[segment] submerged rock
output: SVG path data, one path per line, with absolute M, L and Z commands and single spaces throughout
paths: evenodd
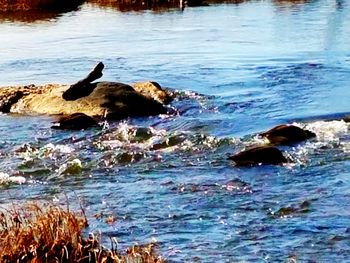
M 260 146 L 248 149 L 227 158 L 233 161 L 234 161 L 237 166 L 247 166 L 251 165 L 270 164 L 277 165 L 275 164 L 280 164 L 288 162 L 286 158 L 284 157 L 282 153 L 278 148 L 270 146 Z
M 310 212 L 311 206 L 311 202 L 307 200 L 306 200 L 301 203 L 297 205 L 295 205 L 285 206 L 280 208 L 276 211 L 269 211 L 268 215 L 269 215 L 275 218 L 282 218 L 291 217 L 303 214 Z
M 305 140 L 316 137 L 316 134 L 308 130 L 305 130 L 293 125 L 279 125 L 265 132 L 260 134 L 260 136 L 267 138 L 270 142 L 270 143 L 278 145 L 288 145 L 304 141 Z
M 152 98 L 145 96 L 138 92 L 132 87 L 128 85 L 122 83 L 112 82 L 98 82 L 94 91 L 91 95 L 90 94 L 91 99 L 96 98 L 100 106 L 107 110 L 106 114 L 106 118 L 109 119 L 120 120 L 129 117 L 142 117 L 168 113 L 163 103 L 161 103 Z
M 61 117 L 61 118 L 51 127 L 55 129 L 76 130 L 80 130 L 89 128 L 94 126 L 98 126 L 98 123 L 91 117 L 83 113 L 77 113 L 73 114 Z
M 69 161 L 66 163 L 65 163 L 59 167 L 58 171 L 57 171 L 59 175 L 69 175 L 67 174 L 73 175 L 81 173 L 82 169 L 82 164 L 80 160 L 78 159 L 74 159 L 70 161 Z

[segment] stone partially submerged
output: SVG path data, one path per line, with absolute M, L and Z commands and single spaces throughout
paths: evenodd
M 247 166 L 265 164 L 269 164 L 276 165 L 281 164 L 289 162 L 284 156 L 281 150 L 273 146 L 284 145 L 291 145 L 302 142 L 311 138 L 316 137 L 316 134 L 308 130 L 298 127 L 294 125 L 280 125 L 258 135 L 269 140 L 269 145 L 259 146 L 253 147 L 233 155 L 228 158 L 233 161 L 234 161 L 237 166 Z
M 316 134 L 308 130 L 303 129 L 294 125 L 279 125 L 265 132 L 260 134 L 260 136 L 261 136 L 268 139 L 270 143 L 277 145 L 289 145 L 301 142 L 306 140 L 312 138 L 316 137 Z
M 91 117 L 119 120 L 130 117 L 142 117 L 168 113 L 165 104 L 171 101 L 171 96 L 155 82 L 142 82 L 136 83 L 134 87 L 123 83 L 115 82 L 92 82 L 102 76 L 103 63 L 99 63 L 85 78 L 72 85 L 51 84 L 40 86 L 36 86 L 6 87 L 0 88 L 0 111 L 4 113 L 35 114 L 62 115 L 69 115 L 78 113 L 82 113 Z
M 75 114 L 67 115 L 62 117 L 56 122 L 54 124 L 51 128 L 55 129 L 72 130 L 80 130 L 89 128 L 94 126 L 98 126 L 98 125 L 97 121 L 93 118 L 85 114 L 81 113 L 73 113 Z
M 269 165 L 267 164 L 276 165 L 285 163 L 289 162 L 287 160 L 279 149 L 275 147 L 269 146 L 258 146 L 243 151 L 229 157 L 230 160 L 234 161 L 237 166 L 241 166 L 264 165 Z

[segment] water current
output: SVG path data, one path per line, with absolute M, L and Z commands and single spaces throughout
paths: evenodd
M 75 11 L 29 22 L 25 19 L 0 17 L 0 86 L 23 84 L 72 83 L 83 77 L 100 60 L 106 65 L 103 79 L 131 83 L 135 81 L 153 80 L 177 92 L 176 100 L 171 104 L 177 114 L 112 122 L 103 130 L 97 128 L 76 132 L 51 130 L 52 116 L 21 116 L 10 114 L 0 116 L 0 204 L 19 203 L 25 200 L 40 200 L 63 201 L 79 196 L 86 208 L 90 223 L 89 231 L 100 232 L 107 245 L 109 236 L 117 236 L 121 247 L 136 243 L 159 242 L 161 254 L 173 262 L 347 262 L 350 254 L 350 147 L 349 124 L 341 119 L 349 113 L 350 83 L 350 7 L 348 1 L 335 0 L 295 1 L 271 1 L 267 0 L 160 11 L 121 12 L 115 9 L 85 4 Z M 255 135 L 278 124 L 293 123 L 316 132 L 317 138 L 301 144 L 281 148 L 293 162 L 283 166 L 236 167 L 226 157 L 251 145 L 264 143 Z M 106 224 L 106 218 L 112 215 L 117 219 Z

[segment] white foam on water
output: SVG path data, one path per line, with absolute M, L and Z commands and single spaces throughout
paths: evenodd
M 318 121 L 304 125 L 304 128 L 308 130 L 313 131 L 317 136 L 317 141 L 324 142 L 328 142 L 339 141 L 339 136 L 347 133 L 349 128 L 348 124 L 345 121 L 342 120 L 338 121 Z M 301 125 L 296 123 L 295 125 L 299 126 L 303 126 Z
M 141 127 L 133 126 L 126 123 L 127 122 L 123 122 L 118 125 L 117 129 L 108 134 L 104 135 L 101 140 L 95 143 L 98 147 L 105 148 L 116 149 L 123 148 L 130 149 L 128 148 L 137 149 L 148 149 L 156 142 L 164 138 L 167 134 L 165 130 L 157 130 L 152 127 L 148 127 L 150 134 L 150 138 L 140 141 L 135 140 L 136 132 L 137 134 L 138 129 L 143 128 Z
M 340 145 L 342 149 L 344 152 L 345 153 L 350 153 L 350 142 L 340 142 Z
M 294 146 L 292 150 L 287 152 L 286 155 L 295 162 L 296 165 L 302 165 L 308 163 L 310 160 L 310 155 L 314 154 L 318 152 L 323 151 L 327 149 L 339 149 L 343 151 L 350 151 L 350 143 L 342 142 L 341 141 L 342 136 L 348 134 L 349 128 L 348 124 L 342 120 L 338 121 L 334 120 L 335 121 L 318 121 L 310 123 L 305 124 L 299 123 L 293 123 L 293 125 L 298 126 L 304 129 L 312 131 L 316 134 L 316 138 L 309 140 L 302 144 Z
M 50 143 L 46 145 L 40 150 L 45 151 L 57 153 L 61 153 L 68 154 L 74 152 L 74 150 L 73 148 L 66 145 L 55 145 L 51 143 Z
M 10 176 L 10 175 L 6 173 L 0 172 L 0 185 L 7 184 L 12 184 L 10 183 L 19 184 L 23 184 L 27 181 L 26 180 L 24 177 L 20 176 Z
M 264 145 L 269 144 L 269 140 L 266 138 L 259 135 L 254 136 L 250 141 L 249 139 L 249 143 L 248 141 L 247 143 L 248 148 L 250 146 Z

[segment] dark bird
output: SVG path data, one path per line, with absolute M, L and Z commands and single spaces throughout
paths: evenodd
M 105 65 L 101 62 L 99 62 L 85 78 L 70 86 L 62 95 L 63 99 L 69 101 L 77 100 L 77 99 L 90 95 L 96 87 L 96 83 L 91 83 L 94 81 L 102 77 L 103 75 L 102 71 Z

